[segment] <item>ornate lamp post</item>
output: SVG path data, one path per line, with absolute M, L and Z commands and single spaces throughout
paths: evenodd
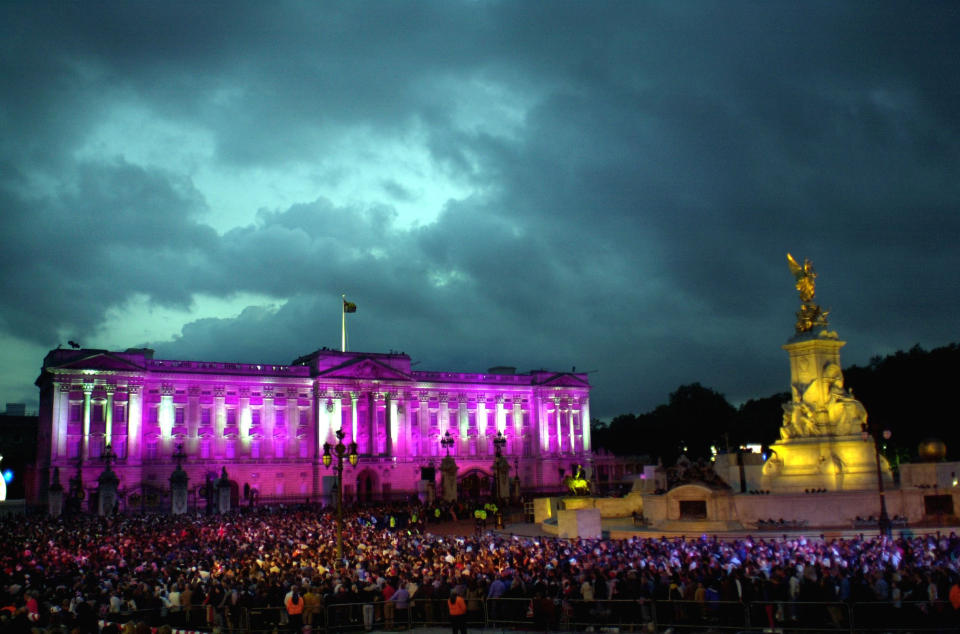
M 880 435 L 879 430 L 876 426 L 863 422 L 861 428 L 861 437 L 866 441 L 872 434 L 874 444 L 877 475 L 877 480 L 878 492 L 880 499 L 880 506 L 879 527 L 881 535 L 891 536 L 891 523 L 887 512 L 883 479 L 880 458 Z M 882 435 L 884 440 L 888 440 L 891 436 L 890 430 L 883 430 Z
M 337 443 L 334 447 L 329 443 L 324 443 L 324 450 L 322 461 L 325 467 L 330 467 L 333 463 L 334 456 L 337 462 L 333 467 L 336 473 L 337 503 L 336 548 L 336 559 L 341 561 L 343 552 L 342 543 L 343 514 L 342 510 L 343 504 L 343 492 L 342 481 L 343 463 L 345 455 L 351 466 L 355 466 L 358 462 L 357 443 L 351 442 L 348 447 L 342 442 L 345 435 L 342 428 L 335 432 Z
M 497 436 L 493 439 L 493 443 L 495 447 L 495 457 L 498 458 L 502 457 L 502 451 L 504 446 L 506 445 L 507 439 L 503 436 L 502 431 L 498 431 Z
M 502 433 L 503 432 L 499 430 L 493 441 L 495 449 L 494 475 L 495 489 L 495 498 L 499 500 L 505 497 L 504 495 L 502 479 L 507 476 L 501 476 L 501 469 L 505 468 L 509 469 L 509 465 L 503 465 L 503 449 L 506 444 L 507 440 Z
M 450 456 L 450 449 L 454 446 L 455 441 L 448 429 L 445 434 L 440 441 L 441 446 L 446 450 L 446 456 Z

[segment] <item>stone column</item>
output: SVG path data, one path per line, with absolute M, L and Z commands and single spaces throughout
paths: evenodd
M 83 419 L 82 428 L 81 455 L 85 463 L 89 458 L 89 443 L 91 416 L 90 408 L 91 404 L 91 395 L 93 390 L 94 384 L 90 383 L 83 383 Z
M 478 393 L 477 400 L 476 414 L 478 437 L 478 455 L 487 455 L 487 420 L 485 395 Z
M 513 402 L 513 425 L 514 429 L 513 440 L 513 451 L 515 455 L 522 455 L 523 451 L 523 419 L 521 399 L 514 397 Z
M 536 455 L 543 455 L 547 454 L 549 438 L 547 427 L 547 417 L 544 400 L 540 391 L 535 391 L 533 398 L 533 402 L 531 412 L 534 416 L 533 424 L 536 429 L 537 438 L 536 449 Z
M 362 446 L 358 437 L 359 433 L 359 425 L 357 407 L 359 396 L 358 392 L 352 391 L 349 393 L 351 401 L 351 435 L 354 441 L 358 443 L 358 451 L 362 451 Z
M 127 433 L 128 460 L 133 464 L 140 465 L 142 461 L 142 423 L 143 419 L 141 385 L 137 384 L 128 384 Z
M 112 446 L 113 424 L 114 395 L 116 386 L 112 384 L 106 384 L 104 387 L 107 397 L 104 414 L 105 424 L 105 444 Z
M 496 433 L 505 433 L 505 421 L 504 398 L 503 394 L 498 394 L 495 398 L 496 403 L 495 406 L 495 421 Z M 495 436 L 497 434 L 491 434 Z
M 319 385 L 314 385 L 314 415 L 316 422 L 315 448 L 314 455 L 322 455 L 322 448 L 324 443 L 328 440 L 331 430 L 331 417 L 332 405 L 325 389 L 321 389 Z
M 331 430 L 335 432 L 337 429 L 341 429 L 343 425 L 342 401 L 344 396 L 342 392 L 334 392 L 331 404 L 333 408 L 331 416 Z M 356 438 L 352 434 L 354 433 L 352 427 L 345 430 L 345 434 L 349 434 L 349 442 L 356 442 Z
M 591 434 L 590 423 L 589 398 L 585 396 L 581 400 L 581 422 L 583 451 L 586 453 L 591 453 Z
M 465 455 L 468 453 L 468 430 L 469 426 L 467 400 L 467 396 L 462 393 L 458 395 L 458 441 L 457 445 L 459 449 L 459 455 Z
M 214 399 L 214 445 L 211 452 L 211 457 L 222 456 L 224 452 L 223 443 L 223 435 L 226 422 L 225 399 L 226 386 L 217 386 L 213 387 Z
M 67 435 L 69 415 L 69 403 L 70 383 L 54 383 L 54 388 L 55 401 L 52 414 L 51 463 L 67 456 Z
M 388 392 L 385 395 L 386 400 L 385 423 L 385 432 L 386 440 L 385 452 L 387 456 L 394 456 L 394 439 L 398 432 L 397 427 L 397 394 Z
M 370 454 L 374 456 L 378 455 L 380 451 L 379 440 L 379 430 L 377 424 L 378 395 L 374 391 L 370 390 L 366 392 L 367 411 L 366 412 L 366 426 L 368 431 Z
M 420 455 L 425 456 L 431 455 L 431 451 L 429 433 L 429 394 L 425 391 L 418 394 L 419 407 L 418 408 L 417 422 L 419 430 L 420 446 Z
M 402 412 L 400 416 L 401 424 L 401 433 L 403 440 L 404 450 L 403 448 L 404 456 L 409 457 L 413 455 L 412 446 L 411 413 L 410 393 L 402 393 L 401 398 L 403 399 L 402 406 Z
M 559 457 L 563 452 L 563 429 L 561 421 L 562 417 L 560 410 L 560 396 L 554 396 L 549 400 L 553 401 L 553 434 L 557 440 L 556 453 Z

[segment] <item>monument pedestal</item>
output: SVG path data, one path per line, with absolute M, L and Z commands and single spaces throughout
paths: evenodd
M 778 493 L 795 492 L 821 488 L 830 491 L 871 490 L 877 488 L 877 474 L 874 443 L 872 436 L 865 439 L 857 435 L 804 437 L 778 441 L 770 447 L 771 454 L 763 468 L 762 489 Z M 889 464 L 881 455 L 881 469 L 885 484 L 893 484 Z

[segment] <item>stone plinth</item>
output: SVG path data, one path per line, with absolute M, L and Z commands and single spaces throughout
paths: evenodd
M 602 537 L 601 515 L 599 509 L 579 509 L 575 510 L 562 510 L 558 512 L 559 538 L 574 538 L 597 539 Z
M 557 508 L 557 498 L 535 498 L 533 502 L 534 510 L 534 519 L 535 523 L 540 524 L 556 516 Z
M 776 492 L 802 492 L 806 490 L 823 488 L 832 491 L 872 490 L 877 488 L 877 477 L 874 442 L 871 436 L 865 440 L 858 434 L 842 436 L 814 436 L 781 440 L 770 447 L 770 456 L 764 466 L 761 489 Z M 881 468 L 886 485 L 892 484 L 892 478 L 887 460 L 881 456 Z

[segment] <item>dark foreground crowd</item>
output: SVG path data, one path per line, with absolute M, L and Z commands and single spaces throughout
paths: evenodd
M 521 537 L 486 533 L 469 537 L 437 537 L 429 532 L 434 510 L 415 507 L 352 511 L 345 514 L 343 560 L 335 557 L 335 516 L 328 511 L 308 507 L 264 509 L 226 516 L 160 516 L 74 517 L 62 520 L 28 517 L 5 518 L 0 524 L 0 629 L 6 631 L 97 632 L 104 621 L 111 631 L 139 634 L 150 624 L 192 629 L 237 628 L 244 612 L 276 607 L 290 628 L 330 625 L 331 606 L 352 606 L 334 616 L 356 622 L 365 617 L 354 605 L 373 604 L 388 627 L 414 611 L 428 621 L 446 621 L 450 595 L 464 599 L 468 618 L 509 621 L 526 619 L 538 630 L 600 618 L 636 623 L 652 619 L 651 608 L 660 611 L 659 621 L 737 623 L 752 617 L 759 626 L 814 620 L 843 627 L 850 614 L 842 606 L 874 602 L 869 618 L 908 623 L 919 618 L 945 624 L 960 624 L 960 541 L 954 534 L 891 539 L 874 537 L 840 540 L 776 539 L 684 539 L 571 540 Z

